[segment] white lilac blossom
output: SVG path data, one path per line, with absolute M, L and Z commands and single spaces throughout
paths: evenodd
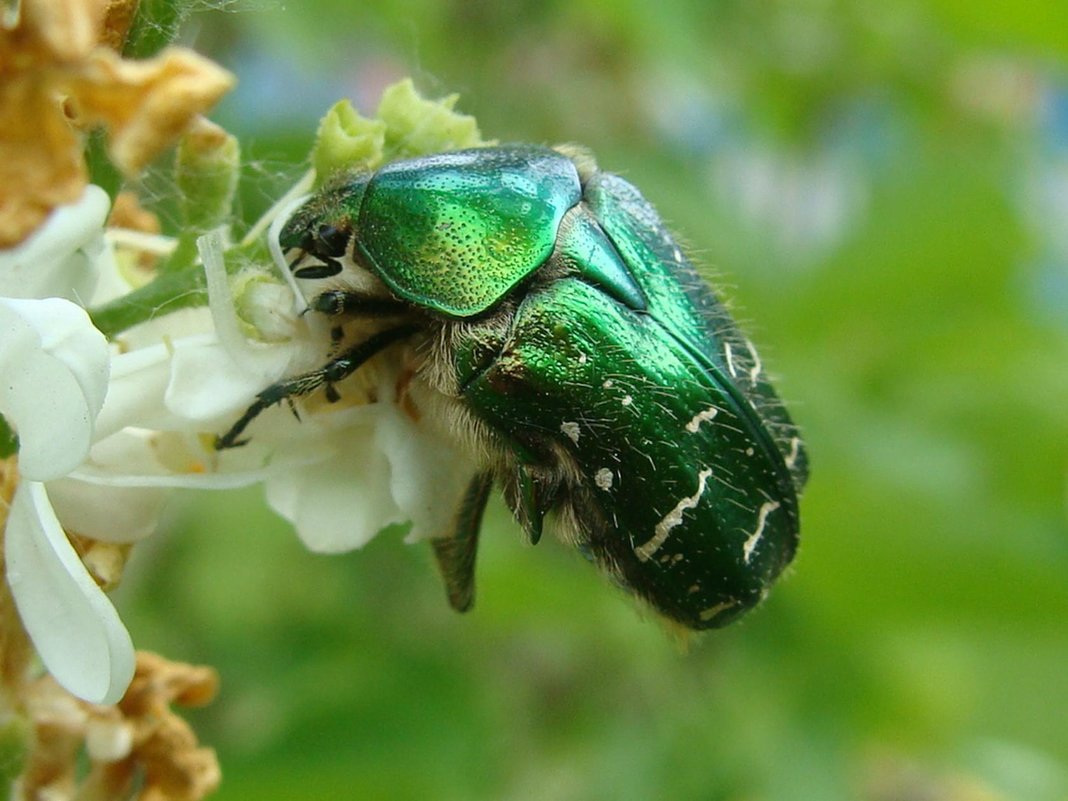
M 91 185 L 77 203 L 57 209 L 37 232 L 18 247 L 0 253 L 0 390 L 0 413 L 19 436 L 19 471 L 22 479 L 13 499 L 4 533 L 6 578 L 28 634 L 49 671 L 71 692 L 90 701 L 113 702 L 120 697 L 133 674 L 134 660 L 131 641 L 111 603 L 87 573 L 51 507 L 45 483 L 63 476 L 84 460 L 92 440 L 94 422 L 107 392 L 109 360 L 107 342 L 91 323 L 85 311 L 66 298 L 88 298 L 96 283 L 96 263 L 105 251 L 102 227 L 110 205 L 104 191 Z
M 410 523 L 408 542 L 445 535 L 474 468 L 465 471 L 462 456 L 443 438 L 402 411 L 396 403 L 396 374 L 387 366 L 381 370 L 376 395 L 378 402 L 305 413 L 299 423 L 284 409 L 264 412 L 271 424 L 256 426 L 250 442 L 265 455 L 267 500 L 274 510 L 293 523 L 301 540 L 313 551 L 334 553 L 359 548 L 390 525 Z M 220 242 L 210 234 L 199 243 L 207 274 L 217 337 L 232 356 L 231 370 L 256 365 L 261 375 L 291 373 L 319 365 L 328 351 L 328 335 L 315 326 L 314 315 L 297 315 L 292 319 L 301 321 L 301 346 L 291 341 L 286 352 L 278 346 L 246 342 L 238 332 L 225 282 Z M 276 245 L 279 228 L 300 198 L 279 213 L 268 235 L 278 267 L 286 274 L 285 260 Z M 290 282 L 298 311 L 305 307 L 297 284 Z M 273 299 L 275 311 L 292 306 Z M 221 464 L 234 457 L 226 453 Z
M 272 470 L 267 480 L 267 499 L 272 508 L 295 525 L 298 535 L 309 549 L 327 554 L 359 548 L 390 525 L 411 523 L 407 542 L 448 535 L 453 516 L 475 468 L 464 469 L 463 461 L 452 445 L 405 414 L 393 400 L 391 382 L 382 381 L 380 402 L 314 415 L 320 419 L 293 432 L 295 438 L 290 444 L 291 456 L 302 452 L 308 461 L 298 470 Z
M 320 365 L 330 347 L 328 332 L 314 316 L 295 313 L 292 287 L 269 281 L 245 282 L 240 300 L 245 324 L 239 323 L 223 258 L 225 239 L 221 231 L 202 237 L 198 247 L 208 280 L 210 307 L 162 316 L 124 333 L 112 351 L 81 308 L 62 298 L 120 291 L 125 288 L 103 235 L 99 190 L 93 186 L 74 214 L 61 209 L 29 243 L 38 255 L 10 252 L 0 255 L 0 282 L 38 267 L 53 278 L 32 285 L 37 298 L 0 298 L 0 412 L 19 435 L 21 480 L 6 528 L 7 577 L 25 626 L 46 668 L 70 692 L 91 702 L 112 703 L 122 696 L 135 664 L 131 640 L 115 610 L 84 567 L 64 531 L 104 542 L 130 544 L 152 534 L 169 491 L 177 487 L 220 490 L 265 481 L 269 505 L 292 522 L 308 548 L 325 553 L 358 548 L 390 525 L 411 523 L 408 541 L 445 535 L 471 473 L 448 441 L 407 415 L 395 402 L 396 373 L 388 365 L 381 369 L 376 403 L 306 410 L 299 421 L 285 408 L 266 411 L 247 446 L 216 454 L 211 436 L 226 429 L 267 385 L 286 375 Z M 263 341 L 249 341 L 242 333 L 253 320 Z
M 20 481 L 5 526 L 6 577 L 26 630 L 47 670 L 71 693 L 90 702 L 113 703 L 122 696 L 134 672 L 134 646 L 116 611 L 86 569 L 65 533 L 69 531 L 103 542 L 133 543 L 154 531 L 163 502 L 172 486 L 227 487 L 259 479 L 255 472 L 213 476 L 203 466 L 206 450 L 191 431 L 187 412 L 204 413 L 202 398 L 243 402 L 254 389 L 253 381 L 234 390 L 224 368 L 207 369 L 200 353 L 211 348 L 210 316 L 204 315 L 203 333 L 180 337 L 172 348 L 164 341 L 185 332 L 189 320 L 175 314 L 152 326 L 153 347 L 137 348 L 132 336 L 125 353 L 113 353 L 84 310 L 65 298 L 107 300 L 100 291 L 118 294 L 127 291 L 103 232 L 109 199 L 98 187 L 89 186 L 79 203 L 58 209 L 24 245 L 0 254 L 0 412 L 18 435 Z M 171 374 L 185 372 L 206 378 L 197 394 L 169 393 Z M 186 411 L 186 418 L 167 413 L 168 399 Z
M 134 646 L 116 611 L 86 569 L 67 536 L 68 531 L 102 542 L 130 543 L 149 535 L 154 529 L 169 487 L 180 484 L 182 471 L 196 471 L 197 464 L 180 439 L 130 427 L 140 418 L 157 419 L 163 391 L 152 393 L 159 353 L 135 350 L 125 355 L 112 354 L 103 335 L 94 327 L 84 309 L 65 298 L 107 300 L 100 291 L 118 294 L 129 290 L 120 275 L 103 231 L 109 200 L 100 188 L 90 186 L 78 203 L 55 210 L 44 226 L 19 247 L 0 254 L 0 413 L 19 438 L 19 482 L 4 531 L 6 577 L 22 621 L 46 669 L 71 693 L 89 702 L 113 703 L 122 696 L 134 672 Z
M 0 251 L 0 297 L 33 299 L 58 297 L 86 304 L 91 299 L 99 275 L 98 262 L 105 257 L 106 244 L 103 236 L 104 224 L 110 208 L 110 200 L 102 188 L 88 184 L 82 196 L 76 203 L 56 208 L 42 226 L 16 248 Z
M 44 482 L 62 477 L 84 459 L 90 447 L 94 420 L 102 405 L 108 382 L 108 348 L 103 336 L 93 327 L 84 311 L 67 300 L 55 298 L 33 300 L 0 298 L 0 412 L 19 435 L 21 480 L 9 511 L 5 532 L 6 577 L 23 623 L 44 664 L 57 680 L 72 693 L 91 702 L 112 703 L 120 698 L 133 675 L 134 659 L 132 643 L 113 606 L 86 571 L 53 511 Z

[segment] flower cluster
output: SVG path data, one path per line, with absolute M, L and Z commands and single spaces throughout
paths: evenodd
M 26 240 L 0 254 L 0 421 L 17 434 L 19 481 L 9 508 L 3 537 L 7 584 L 31 643 L 48 671 L 68 692 L 91 703 L 114 704 L 126 693 L 137 662 L 130 637 L 103 590 L 118 582 L 129 547 L 152 533 L 167 495 L 175 488 L 223 490 L 262 481 L 270 506 L 294 523 L 300 538 L 315 551 L 336 552 L 359 547 L 389 525 L 410 523 L 409 541 L 442 535 L 468 480 L 451 448 L 395 401 L 399 367 L 384 365 L 375 372 L 374 403 L 307 404 L 299 420 L 285 408 L 273 410 L 247 446 L 218 454 L 213 435 L 227 429 L 263 388 L 281 377 L 319 366 L 330 347 L 329 333 L 315 315 L 305 315 L 299 287 L 272 272 L 257 234 L 273 221 L 267 240 L 274 242 L 287 211 L 316 178 L 309 176 L 236 246 L 225 227 L 211 226 L 229 216 L 230 180 L 202 180 L 206 169 L 236 172 L 236 149 L 224 133 L 197 125 L 179 148 L 179 166 L 189 170 L 186 204 L 199 210 L 193 254 L 179 254 L 191 232 L 173 238 L 108 225 L 110 199 L 99 187 L 87 186 L 75 203 L 57 206 Z M 359 159 L 371 165 L 412 149 L 428 151 L 479 143 L 474 121 L 450 111 L 454 98 L 428 104 L 404 82 L 386 94 L 376 120 L 361 119 L 347 104 L 338 106 L 326 117 L 312 160 L 322 173 Z M 202 290 L 208 304 L 158 315 L 176 299 L 192 297 Z M 147 253 L 169 259 L 153 278 L 139 272 Z M 123 324 L 104 324 L 116 310 Z M 217 219 L 202 214 L 205 208 L 218 208 Z M 182 148 L 210 153 L 204 159 Z
M 115 164 L 128 175 L 136 174 L 179 135 L 196 116 L 212 106 L 234 82 L 226 71 L 185 48 L 171 48 L 146 61 L 122 59 L 115 50 L 125 38 L 137 0 L 27 0 L 12 5 L 14 10 L 0 27 L 0 133 L 0 248 L 16 245 L 41 224 L 54 207 L 76 201 L 85 187 L 87 172 L 83 156 L 84 132 L 101 125 L 111 132 L 110 154 Z
M 70 696 L 47 674 L 31 682 L 24 697 L 33 724 L 35 745 L 16 784 L 16 798 L 128 799 L 136 786 L 138 801 L 197 801 L 216 789 L 222 776 L 214 750 L 200 746 L 191 727 L 171 709 L 171 705 L 200 706 L 210 702 L 217 691 L 218 677 L 214 669 L 171 662 L 153 654 L 139 653 L 131 686 L 119 703 L 107 707 L 90 704 Z M 84 751 L 84 764 L 79 761 L 79 753 Z
M 300 420 L 286 408 L 267 410 L 246 447 L 217 452 L 215 442 L 273 381 L 320 366 L 332 347 L 329 327 L 311 313 L 277 246 L 278 231 L 306 193 L 336 170 L 482 143 L 473 119 L 451 111 L 456 98 L 425 102 L 406 81 L 387 90 L 375 118 L 366 119 L 342 102 L 325 115 L 312 155 L 310 172 L 235 243 L 233 202 L 241 160 L 237 140 L 201 116 L 233 82 L 229 74 L 186 49 L 168 48 L 139 62 L 119 56 L 137 7 L 135 0 L 22 0 L 0 17 L 0 276 L 0 575 L 0 722 L 22 732 L 26 752 L 0 767 L 0 778 L 26 797 L 127 797 L 138 780 L 140 799 L 200 799 L 219 783 L 218 764 L 168 705 L 209 701 L 217 680 L 212 672 L 139 653 L 106 592 L 119 582 L 131 547 L 153 533 L 167 498 L 177 488 L 219 490 L 262 482 L 269 505 L 292 522 L 308 548 L 329 553 L 359 547 L 390 525 L 409 524 L 409 542 L 445 533 L 469 477 L 451 447 L 397 399 L 402 366 L 385 362 L 362 372 L 342 403 L 323 404 L 315 396 L 300 405 Z M 159 151 L 176 143 L 174 169 L 182 226 L 170 235 L 126 192 L 114 198 L 87 181 L 86 132 L 106 129 L 110 161 L 126 176 L 136 175 Z

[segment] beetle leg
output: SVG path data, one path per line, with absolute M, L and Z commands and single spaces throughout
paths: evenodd
M 410 307 L 400 301 L 390 298 L 369 297 L 359 293 L 342 290 L 328 290 L 312 298 L 308 309 L 333 317 L 344 315 L 356 315 L 369 317 L 392 316 L 404 313 Z
M 516 471 L 518 498 L 515 510 L 515 516 L 525 531 L 531 545 L 536 545 L 540 540 L 543 530 L 543 523 L 546 510 L 548 505 L 537 479 L 522 462 L 517 462 Z
M 470 482 L 457 510 L 452 530 L 449 536 L 430 540 L 434 554 L 444 581 L 450 606 L 457 611 L 464 612 L 470 610 L 474 600 L 474 574 L 478 540 L 482 518 L 492 484 L 492 475 L 488 472 L 476 474 Z
M 404 303 L 391 298 L 376 298 L 345 290 L 328 290 L 312 298 L 309 304 L 302 313 L 316 312 L 332 318 L 351 317 L 371 318 L 397 316 L 403 314 L 408 310 Z M 345 328 L 339 323 L 332 326 L 330 336 L 332 345 L 330 355 L 335 355 L 341 342 L 345 337 Z
M 242 432 L 257 416 L 268 408 L 285 400 L 307 395 L 325 385 L 332 385 L 351 375 L 363 364 L 386 347 L 418 331 L 415 325 L 405 325 L 379 332 L 317 369 L 276 383 L 259 393 L 255 401 L 226 433 L 216 439 L 215 448 L 219 450 L 239 446 L 248 441 L 238 439 Z
M 338 260 L 330 257 L 316 257 L 320 258 L 321 264 L 312 264 L 305 266 L 299 266 L 293 270 L 294 276 L 301 279 L 320 279 L 332 277 L 339 274 L 343 271 L 343 267 Z

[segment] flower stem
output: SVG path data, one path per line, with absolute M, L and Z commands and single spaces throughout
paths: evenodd
M 33 734 L 24 716 L 23 693 L 27 678 L 27 670 L 33 658 L 34 653 L 6 581 L 0 579 L 0 800 L 5 801 L 10 798 L 12 783 L 22 772 Z M 0 460 L 0 577 L 6 575 L 6 568 L 3 549 L 7 520 L 7 511 L 10 507 L 18 482 L 17 462 L 15 458 Z
M 155 54 L 174 39 L 180 25 L 191 9 L 192 5 L 188 0 L 141 0 L 133 23 L 123 50 L 123 55 L 129 58 L 147 58 Z
M 18 451 L 18 441 L 17 436 L 5 419 L 0 414 L 0 460 L 5 459 L 14 454 Z
M 197 268 L 159 274 L 150 282 L 124 296 L 89 311 L 90 317 L 97 329 L 110 339 L 135 325 L 183 308 L 205 305 L 207 301 L 206 279 L 202 269 Z

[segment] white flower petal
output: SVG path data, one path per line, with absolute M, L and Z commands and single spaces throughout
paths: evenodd
M 279 237 L 282 229 L 296 210 L 306 202 L 311 195 L 299 194 L 277 208 L 277 213 L 269 226 L 267 238 L 269 250 L 276 265 L 292 289 L 294 302 L 294 312 L 301 313 L 307 306 L 306 300 L 301 289 L 288 265 L 279 241 Z M 290 191 L 298 190 L 299 185 Z M 306 175 L 301 183 L 309 176 Z
M 109 356 L 106 338 L 93 325 L 85 310 L 75 304 L 59 299 L 40 300 L 10 301 L 11 305 L 22 308 L 24 314 L 36 327 L 41 339 L 41 347 L 48 353 L 61 361 L 66 366 L 77 381 L 89 405 L 93 418 L 101 411 L 108 388 Z M 25 313 L 31 310 L 32 316 Z
M 277 512 L 293 522 L 301 539 L 310 550 L 325 553 L 337 553 L 361 547 L 387 526 L 407 521 L 392 499 L 389 482 L 389 465 L 384 455 L 372 446 L 372 430 L 364 425 L 358 425 L 334 433 L 345 438 L 337 446 L 334 457 L 301 469 L 275 472 L 266 482 L 268 504 Z M 329 449 L 330 445 L 323 439 L 320 446 Z
M 18 489 L 10 509 L 5 538 L 7 580 L 26 629 L 46 667 L 59 683 L 73 694 L 92 703 L 113 704 L 121 698 L 134 674 L 134 652 L 130 637 L 109 600 L 89 576 L 56 519 L 43 484 L 23 480 Z
M 393 404 L 381 405 L 382 413 L 375 429 L 375 449 L 386 455 L 390 464 L 390 493 L 406 520 L 412 521 L 412 528 L 405 541 L 411 542 L 448 535 L 463 495 L 476 470 L 450 443 L 433 433 L 424 425 L 417 425 Z
M 217 341 L 205 342 L 180 341 L 175 343 L 171 371 L 171 378 L 163 402 L 172 413 L 194 421 L 215 420 L 221 416 L 247 407 L 258 392 L 281 377 L 289 364 L 292 350 L 284 345 L 265 345 L 250 351 L 245 362 L 237 365 L 227 349 Z
M 47 480 L 65 474 L 84 459 L 92 437 L 93 423 L 107 391 L 108 359 L 106 340 L 92 325 L 83 309 L 67 301 L 59 299 L 23 300 L 0 298 L 0 411 L 16 431 L 20 441 L 20 472 L 29 480 Z
M 217 229 L 198 238 L 196 244 L 205 272 L 210 308 L 216 336 L 233 356 L 234 360 L 240 362 L 248 344 L 242 335 L 226 271 L 224 255 L 225 243 L 224 229 Z
M 103 252 L 103 227 L 111 204 L 105 190 L 89 184 L 78 202 L 56 208 L 43 225 L 18 247 L 0 252 L 0 296 L 18 298 L 36 298 L 59 297 L 84 303 L 91 298 L 97 277 L 94 262 Z
M 198 336 L 213 337 L 212 317 L 210 311 L 205 307 L 191 307 L 176 310 L 147 320 L 124 331 L 115 338 L 121 352 L 126 353 L 174 342 L 185 338 Z
M 104 405 L 96 421 L 96 436 L 101 439 L 109 437 L 127 426 L 135 426 L 147 428 L 165 427 L 170 420 L 170 415 L 163 406 L 162 399 L 170 380 L 170 368 L 171 352 L 164 344 L 154 346 L 112 356 L 109 389 Z
M 207 447 L 199 436 L 176 431 L 166 432 L 128 428 L 93 446 L 88 460 L 69 474 L 68 478 L 99 488 L 131 489 L 180 488 L 218 490 L 237 488 L 263 481 L 274 472 L 299 471 L 307 464 L 321 461 L 323 455 L 300 450 L 287 450 L 281 458 L 275 458 L 265 467 L 267 449 L 256 443 L 227 453 L 225 460 Z M 100 538 L 115 541 L 130 541 L 130 537 L 120 533 Z M 72 520 L 72 526 L 79 531 L 78 523 Z M 91 493 L 86 493 L 87 500 L 92 501 Z
M 135 287 L 130 283 L 131 272 L 137 268 L 133 266 L 140 253 L 126 253 L 121 264 L 116 254 L 114 243 L 109 235 L 109 230 L 105 229 L 104 236 L 86 246 L 82 252 L 91 260 L 96 280 L 92 295 L 87 298 L 79 296 L 83 305 L 89 308 L 95 308 L 129 293 Z M 129 272 L 124 272 L 122 264 L 129 265 Z
M 47 491 L 56 515 L 65 528 L 96 540 L 110 542 L 131 543 L 145 538 L 155 531 L 163 506 L 171 494 L 168 488 L 158 488 L 102 486 L 70 478 L 63 478 L 48 482 Z
M 211 334 L 201 334 L 112 356 L 111 382 L 106 401 L 97 421 L 97 437 L 105 438 L 128 426 L 166 430 L 198 428 L 209 430 L 248 406 L 259 391 L 284 373 L 290 359 L 288 346 L 264 346 L 257 350 L 258 357 L 250 370 L 239 367 Z M 265 381 L 263 375 L 275 376 Z

